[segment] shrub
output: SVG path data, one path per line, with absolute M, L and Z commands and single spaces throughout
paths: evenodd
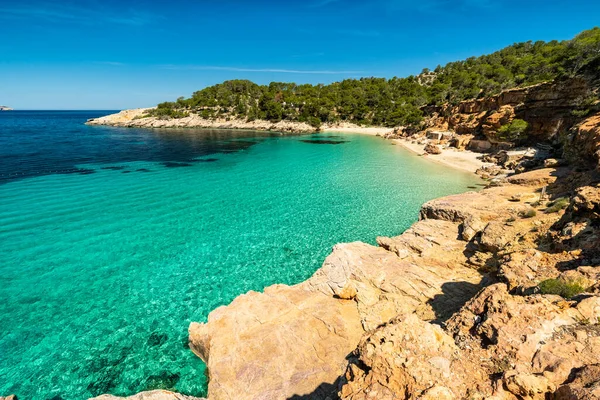
M 321 121 L 319 118 L 310 116 L 307 120 L 308 124 L 312 126 L 313 128 L 318 129 L 319 129 L 321 125 Z
M 508 141 L 514 141 L 524 139 L 525 133 L 529 127 L 529 124 L 525 121 L 521 119 L 515 119 L 508 124 L 501 126 L 498 132 L 498 137 L 503 140 Z
M 570 201 L 568 198 L 562 197 L 555 200 L 550 203 L 549 204 L 545 211 L 547 213 L 555 213 L 568 207 Z
M 566 299 L 569 299 L 581 293 L 585 292 L 586 288 L 582 282 L 574 280 L 553 279 L 549 279 L 541 282 L 538 286 L 542 294 L 551 294 L 558 295 Z
M 532 209 L 527 210 L 527 211 L 522 213 L 521 216 L 524 218 L 531 218 L 537 215 L 537 214 L 536 210 L 532 208 Z

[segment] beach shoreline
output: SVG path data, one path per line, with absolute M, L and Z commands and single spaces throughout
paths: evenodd
M 452 148 L 448 148 L 442 149 L 442 154 L 430 154 L 424 151 L 424 145 L 420 144 L 414 143 L 407 139 L 392 139 L 394 143 L 396 143 L 405 149 L 426 159 L 449 167 L 472 173 L 476 173 L 477 170 L 483 167 L 495 165 L 492 163 L 484 162 L 478 158 L 483 154 L 467 150 L 459 150 Z
M 467 150 L 460 150 L 453 148 L 440 148 L 441 154 L 429 154 L 424 149 L 425 145 L 414 142 L 409 138 L 396 138 L 391 139 L 392 143 L 399 145 L 410 152 L 430 161 L 449 167 L 471 173 L 475 173 L 479 169 L 483 167 L 494 165 L 494 164 L 482 161 L 478 158 L 483 154 Z M 379 136 L 385 139 L 384 135 L 392 132 L 393 128 L 379 127 L 368 127 L 352 126 L 348 124 L 341 127 L 327 127 L 320 132 L 325 133 L 365 134 L 372 136 Z

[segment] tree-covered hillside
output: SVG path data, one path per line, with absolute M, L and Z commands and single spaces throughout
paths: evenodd
M 506 89 L 557 79 L 572 77 L 585 71 L 600 77 L 600 28 L 592 28 L 567 41 L 533 42 L 518 43 L 491 54 L 450 63 L 444 66 L 438 66 L 432 71 L 425 69 L 420 75 L 403 78 L 372 78 L 349 79 L 327 85 L 319 85 L 273 82 L 268 85 L 259 85 L 247 80 L 232 80 L 197 91 L 188 99 L 180 98 L 175 102 L 160 103 L 150 114 L 158 117 L 173 118 L 182 117 L 193 111 L 206 118 L 229 117 L 275 121 L 284 120 L 307 122 L 314 126 L 324 123 L 347 121 L 359 124 L 392 126 L 417 124 L 422 118 L 421 107 L 428 104 L 456 103 L 463 100 L 496 94 Z

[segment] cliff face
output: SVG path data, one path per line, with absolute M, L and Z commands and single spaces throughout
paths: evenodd
M 524 88 L 509 90 L 498 95 L 482 99 L 465 101 L 455 106 L 449 105 L 425 108 L 427 128 L 449 130 L 454 130 L 457 134 L 483 137 L 493 143 L 502 142 L 497 133 L 500 127 L 509 123 L 516 118 L 526 120 L 530 126 L 527 133 L 531 142 L 555 142 L 560 140 L 560 135 L 569 131 L 572 126 L 582 119 L 580 115 L 587 110 L 595 110 L 598 91 L 596 83 L 583 77 L 562 81 L 550 82 Z

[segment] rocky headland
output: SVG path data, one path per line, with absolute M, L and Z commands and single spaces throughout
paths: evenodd
M 138 109 L 124 110 L 118 113 L 98 118 L 91 119 L 85 123 L 89 125 L 101 125 L 123 127 L 154 128 L 194 128 L 217 129 L 238 129 L 249 130 L 272 131 L 286 133 L 311 133 L 316 131 L 317 129 L 305 123 L 286 121 L 272 122 L 264 120 L 260 120 L 248 121 L 244 119 L 232 118 L 225 118 L 205 119 L 196 114 L 192 113 L 185 117 L 179 118 L 163 118 L 151 116 L 147 116 L 147 112 L 152 108 L 142 108 Z

